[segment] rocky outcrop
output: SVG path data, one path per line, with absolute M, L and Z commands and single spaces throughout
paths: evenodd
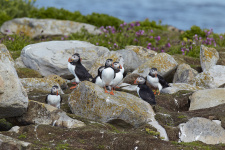
M 31 37 L 33 38 L 35 37 L 44 35 L 45 36 L 64 35 L 68 35 L 72 33 L 80 32 L 82 29 L 82 28 L 86 29 L 89 33 L 95 34 L 99 34 L 100 32 L 100 30 L 96 29 L 96 27 L 92 25 L 70 21 L 65 20 L 47 19 L 43 19 L 25 18 L 18 18 L 8 21 L 6 21 L 1 27 L 1 32 L 5 34 L 12 34 L 14 33 L 19 34 L 22 32 L 26 35 Z
M 197 71 L 192 68 L 187 64 L 182 64 L 178 66 L 175 74 L 173 79 L 173 83 L 192 83 L 194 79 L 194 78 L 198 73 Z
M 193 118 L 192 118 L 187 122 L 179 125 L 180 129 L 180 141 L 185 142 L 201 141 L 207 144 L 214 144 L 225 143 L 225 130 L 219 125 L 212 121 L 208 119 L 197 117 Z
M 48 41 L 50 42 L 45 42 L 34 44 L 29 45 L 23 48 L 21 55 L 24 64 L 29 68 L 36 70 L 43 76 L 54 74 L 70 79 L 75 77 L 69 72 L 69 71 L 67 67 L 68 59 L 71 56 L 75 53 L 79 53 L 82 59 L 82 64 L 89 70 L 92 66 L 97 58 L 98 58 L 103 54 L 109 52 L 109 50 L 108 49 L 104 47 L 96 46 L 87 42 L 79 41 Z
M 196 76 L 193 81 L 193 84 L 197 86 L 201 86 L 207 88 L 216 88 L 224 84 L 225 82 L 225 66 L 220 65 L 217 65 L 213 66 L 209 69 L 205 71 L 204 71 Z
M 71 94 L 68 100 L 69 105 L 72 112 L 73 113 L 79 116 L 97 121 L 104 122 L 111 122 L 114 120 L 121 120 L 126 123 L 131 125 L 137 127 L 145 123 L 151 124 L 161 133 L 163 129 L 157 122 L 154 117 L 155 114 L 150 104 L 135 96 L 124 92 L 119 92 L 115 91 L 113 96 L 107 93 L 104 93 L 104 89 L 90 82 L 86 81 L 80 83 L 77 88 Z M 161 135 L 168 141 L 168 136 L 162 133 Z
M 20 80 L 24 87 L 27 91 L 27 92 L 35 90 L 37 90 L 45 92 L 50 92 L 52 87 L 52 86 L 56 85 L 58 86 L 60 91 L 59 92 L 60 94 L 64 94 L 64 91 L 63 93 L 62 89 L 66 89 L 68 87 L 65 79 L 62 78 L 57 75 L 51 75 L 47 76 L 43 78 L 21 78 Z
M 203 45 L 201 45 L 200 52 L 200 59 L 202 70 L 205 71 L 216 65 L 216 64 L 219 59 L 219 54 L 215 48 L 210 48 Z
M 147 76 L 147 75 L 152 67 L 154 67 L 158 69 L 158 73 L 162 76 L 164 76 L 164 77 L 168 75 L 174 70 L 175 70 L 177 66 L 177 62 L 175 61 L 173 57 L 168 54 L 164 53 L 159 53 L 161 54 L 158 54 L 149 60 L 147 61 L 136 69 L 133 73 L 138 73 L 140 75 L 145 76 L 143 77 Z
M 31 143 L 26 142 L 15 139 L 5 135 L 0 134 L 0 150 L 30 150 L 31 148 Z
M 201 90 L 205 88 L 197 86 L 196 86 L 185 83 L 170 83 L 170 87 L 165 88 L 161 90 L 161 93 L 165 93 L 172 94 L 182 90 L 193 91 Z
M 189 110 L 194 110 L 208 108 L 220 105 L 225 103 L 225 89 L 223 88 L 219 88 L 217 89 L 211 89 L 201 90 L 194 92 L 190 98 L 191 101 Z
M 28 99 L 27 94 L 21 83 L 19 79 L 16 71 L 14 67 L 14 63 L 12 58 L 9 52 L 5 46 L 6 45 L 0 44 L 0 93 L 0 118 L 10 117 L 19 116 L 23 114 L 26 110 L 28 105 Z
M 67 116 L 65 112 L 57 108 L 47 104 L 42 103 L 35 101 L 29 100 L 29 102 L 28 109 L 26 113 L 19 117 L 14 118 L 10 118 L 9 121 L 14 122 L 17 124 L 23 125 L 34 124 L 41 124 L 57 126 L 69 128 L 75 128 L 84 126 L 86 125 L 82 122 L 75 119 L 73 119 L 68 116 Z

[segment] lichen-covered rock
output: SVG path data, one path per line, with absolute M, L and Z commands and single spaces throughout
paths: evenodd
M 16 71 L 14 67 L 14 63 L 12 58 L 9 52 L 5 46 L 6 45 L 0 44 L 0 93 L 0 118 L 2 118 L 18 116 L 22 115 L 26 110 L 28 105 L 28 96 L 19 79 Z
M 225 130 L 220 126 L 214 122 L 208 119 L 203 118 L 199 117 L 194 117 L 196 118 L 191 118 L 188 122 L 180 124 L 179 126 L 180 128 L 180 141 L 185 142 L 201 141 L 207 144 L 214 144 L 225 143 Z
M 126 46 L 125 49 L 127 50 L 131 50 L 135 52 L 139 58 L 141 63 L 143 63 L 147 61 L 156 55 L 157 55 L 157 52 L 154 51 L 140 46 Z
M 197 86 L 196 86 L 185 83 L 170 83 L 170 85 L 169 83 L 170 87 L 165 88 L 161 90 L 161 93 L 165 93 L 172 94 L 182 90 L 193 91 L 201 90 L 205 88 Z
M 210 48 L 203 45 L 201 45 L 200 52 L 200 59 L 202 70 L 205 71 L 209 69 L 213 66 L 215 66 L 217 62 L 219 59 L 219 54 L 215 48 Z
M 5 34 L 12 34 L 14 33 L 19 34 L 22 32 L 26 35 L 32 37 L 32 38 L 43 35 L 47 36 L 60 35 L 68 35 L 72 33 L 80 32 L 82 28 L 86 29 L 89 33 L 95 34 L 99 34 L 100 32 L 100 30 L 96 29 L 96 27 L 92 25 L 70 21 L 65 20 L 47 19 L 43 19 L 25 18 L 17 18 L 12 20 L 4 22 L 2 26 L 1 27 L 1 32 Z
M 177 62 L 175 61 L 173 57 L 166 53 L 161 53 L 159 54 L 158 54 L 140 66 L 134 71 L 131 73 L 137 73 L 145 77 L 149 72 L 152 67 L 158 68 L 157 69 L 159 74 L 164 77 L 168 75 L 174 70 L 175 70 L 177 66 Z
M 114 61 L 118 61 L 119 63 L 122 58 L 124 60 L 121 54 L 115 51 L 110 51 L 108 52 L 107 52 L 102 55 L 95 60 L 93 65 L 89 71 L 89 72 L 94 78 L 98 73 L 98 68 L 101 66 L 105 66 L 105 61 L 108 59 L 112 59 Z
M 18 140 L 8 136 L 0 134 L 0 150 L 30 150 L 31 148 L 31 143 Z
M 82 59 L 82 64 L 89 70 L 92 66 L 97 58 L 98 58 L 103 54 L 109 52 L 109 50 L 108 49 L 104 47 L 96 46 L 90 43 L 82 41 L 50 41 L 48 42 L 43 42 L 29 45 L 23 48 L 21 55 L 24 64 L 29 68 L 36 70 L 43 76 L 54 74 L 70 79 L 75 77 L 69 72 L 69 71 L 67 67 L 68 59 L 70 57 L 75 53 L 79 53 Z
M 68 100 L 68 104 L 73 114 L 75 114 L 79 116 L 97 121 L 106 122 L 110 122 L 114 120 L 121 120 L 133 126 L 137 127 L 145 123 L 149 123 L 154 127 L 160 132 L 161 136 L 168 140 L 168 138 L 166 134 L 165 129 L 160 126 L 154 117 L 155 114 L 150 104 L 137 97 L 133 95 L 128 93 L 115 91 L 113 96 L 107 93 L 104 93 L 104 89 L 88 81 L 85 81 L 80 83 L 77 87 L 71 94 Z
M 62 78 L 57 75 L 50 75 L 48 76 L 47 76 L 43 78 L 24 78 L 20 79 L 20 80 L 24 87 L 28 92 L 30 91 L 37 90 L 45 92 L 50 92 L 52 87 L 52 86 L 56 85 L 59 86 L 60 91 L 59 92 L 60 94 L 64 94 L 62 90 L 62 89 L 66 89 L 68 87 L 65 79 Z
M 182 64 L 178 66 L 175 74 L 173 79 L 173 83 L 192 83 L 194 78 L 198 73 L 197 71 L 192 68 L 187 64 Z
M 196 76 L 193 81 L 193 85 L 200 86 L 207 88 L 218 88 L 219 86 L 224 84 L 225 82 L 225 66 L 220 65 L 217 65 L 213 66 L 209 69 L 205 71 L 204 71 Z
M 191 101 L 189 110 L 193 110 L 200 109 L 208 108 L 220 105 L 225 103 L 225 89 L 223 88 L 219 88 L 217 89 L 210 89 L 200 90 L 193 93 L 190 97 L 190 99 Z
M 66 115 L 66 112 L 62 111 L 62 110 L 47 104 L 42 103 L 35 101 L 29 100 L 29 103 L 27 112 L 21 116 L 20 117 L 10 118 L 9 121 L 14 122 L 15 122 L 22 125 L 33 124 L 41 124 L 59 126 L 69 128 L 75 128 L 85 126 L 85 124 L 79 120 L 73 119 Z

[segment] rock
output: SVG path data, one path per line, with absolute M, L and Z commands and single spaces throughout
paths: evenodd
M 103 54 L 103 55 L 98 58 L 97 58 L 92 67 L 89 71 L 90 74 L 94 77 L 96 76 L 98 72 L 97 71 L 100 66 L 105 66 L 105 61 L 110 58 L 111 59 L 113 59 L 113 61 L 118 61 L 119 63 L 121 59 L 123 59 L 121 54 L 116 51 L 110 51 Z
M 68 100 L 68 104 L 73 114 L 86 118 L 102 122 L 111 122 L 114 120 L 121 120 L 126 123 L 131 125 L 137 127 L 145 123 L 149 123 L 159 131 L 166 130 L 163 128 L 158 126 L 158 124 L 154 117 L 155 114 L 152 108 L 148 103 L 137 97 L 133 95 L 128 93 L 115 91 L 113 96 L 107 93 L 104 93 L 104 89 L 88 81 L 85 81 L 80 83 L 77 87 L 71 94 Z M 162 133 L 161 136 L 164 136 L 168 141 L 168 137 Z
M 166 53 L 161 53 L 159 54 L 158 54 L 154 57 L 146 62 L 140 66 L 134 71 L 131 73 L 136 73 L 145 77 L 146 77 L 152 67 L 158 68 L 157 69 L 159 74 L 164 77 L 168 75 L 174 70 L 175 70 L 177 66 L 177 62 L 175 61 L 173 57 Z
M 161 93 L 165 93 L 172 94 L 182 90 L 193 91 L 201 90 L 205 88 L 197 86 L 196 86 L 185 83 L 170 83 L 170 85 L 169 83 L 170 87 L 165 88 L 161 90 Z
M 67 67 L 68 59 L 72 54 L 77 53 L 79 53 L 82 59 L 82 64 L 89 70 L 92 66 L 97 58 L 98 58 L 103 54 L 109 52 L 109 50 L 108 49 L 104 47 L 96 46 L 87 42 L 79 41 L 51 41 L 47 42 L 43 42 L 29 45 L 23 48 L 21 55 L 23 61 L 25 65 L 29 68 L 36 70 L 43 76 L 54 74 L 61 76 L 64 78 L 71 79 L 75 77 L 69 72 L 69 71 Z
M 199 74 L 195 77 L 193 81 L 193 85 L 200 86 L 207 88 L 216 88 L 224 84 L 225 82 L 225 66 L 217 65 L 213 66 L 210 69 L 203 72 Z
M 157 55 L 157 52 L 154 51 L 140 46 L 126 46 L 125 48 L 126 50 L 130 50 L 134 51 L 137 55 L 139 58 L 140 60 L 139 64 L 140 62 L 141 64 L 147 61 L 152 58 L 156 55 Z
M 130 50 L 117 50 L 116 52 L 120 53 L 123 59 L 124 59 L 124 64 L 123 66 L 125 69 L 126 74 L 127 72 L 131 72 L 135 70 L 138 66 L 142 64 L 141 62 L 141 58 L 140 60 L 137 55 L 134 51 Z
M 16 71 L 14 67 L 14 63 L 12 58 L 9 52 L 5 46 L 6 45 L 0 44 L 0 67 L 1 65 L 0 72 L 0 111 L 0 118 L 2 118 L 18 116 L 22 115 L 26 110 L 28 105 L 28 96 L 19 79 Z
M 43 19 L 25 18 L 17 18 L 12 20 L 4 22 L 0 29 L 3 34 L 14 34 L 12 33 L 20 34 L 21 32 L 28 36 L 32 37 L 32 38 L 44 35 L 45 36 L 64 35 L 68 35 L 72 33 L 80 32 L 82 28 L 84 28 L 90 33 L 95 34 L 99 34 L 100 32 L 100 30 L 96 29 L 96 27 L 92 25 L 70 21 L 65 20 L 47 19 Z
M 57 85 L 59 88 L 59 94 L 64 94 L 64 91 L 63 93 L 62 89 L 66 89 L 68 87 L 67 85 L 67 81 L 64 79 L 56 75 L 50 75 L 43 78 L 24 78 L 20 79 L 20 80 L 27 92 L 29 92 L 35 90 L 43 91 L 45 93 L 50 93 L 51 91 L 52 86 Z
M 11 132 L 19 133 L 20 126 L 19 128 L 19 126 L 15 126 L 13 127 L 8 131 Z
M 194 117 L 196 118 L 191 118 L 188 122 L 180 124 L 179 126 L 180 128 L 180 141 L 185 142 L 201 141 L 207 144 L 214 144 L 225 143 L 225 131 L 223 128 L 212 121 L 211 120 L 199 117 Z
M 198 73 L 197 71 L 192 68 L 187 64 L 182 64 L 178 66 L 175 74 L 173 79 L 173 83 L 192 83 L 194 78 Z
M 15 139 L 5 135 L 0 134 L 0 150 L 31 150 L 31 143 L 26 142 Z
M 23 62 L 21 56 L 19 57 L 15 60 L 15 67 L 18 68 L 26 68 L 26 67 Z
M 200 52 L 200 59 L 202 70 L 205 71 L 209 69 L 213 66 L 215 66 L 217 62 L 219 59 L 219 54 L 215 48 L 210 48 L 203 45 L 201 45 Z
M 20 117 L 10 118 L 9 122 L 16 122 L 16 124 L 24 125 L 33 124 L 41 124 L 57 126 L 69 128 L 75 128 L 85 126 L 85 124 L 79 120 L 73 119 L 66 115 L 66 112 L 62 111 L 62 110 L 47 104 L 42 103 L 35 101 L 29 100 L 29 103 L 27 112 Z
M 201 90 L 194 92 L 190 98 L 191 101 L 189 110 L 203 109 L 206 108 L 217 106 L 225 103 L 225 89 L 223 88 L 219 88 L 217 89 L 209 89 Z

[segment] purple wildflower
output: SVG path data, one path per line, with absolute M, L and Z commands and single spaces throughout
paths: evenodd
M 100 43 L 96 43 L 97 47 L 99 44 Z
M 170 42 L 169 44 L 168 42 L 166 46 L 170 48 L 171 46 Z
M 61 37 L 61 40 L 64 40 L 64 37 Z
M 135 22 L 135 26 L 140 26 L 140 24 L 137 20 L 137 22 Z
M 160 35 L 159 37 L 158 35 L 155 39 L 158 41 L 161 39 Z
M 153 33 L 153 30 L 151 28 L 150 32 Z
M 130 27 L 134 27 L 135 25 L 136 24 L 132 23 L 131 22 Z
M 223 36 L 221 35 L 218 37 L 221 39 L 223 39 Z

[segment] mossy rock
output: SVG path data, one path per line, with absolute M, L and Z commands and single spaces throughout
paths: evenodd
M 37 71 L 32 69 L 26 68 L 16 68 L 17 73 L 20 79 L 21 78 L 40 78 L 43 76 Z

